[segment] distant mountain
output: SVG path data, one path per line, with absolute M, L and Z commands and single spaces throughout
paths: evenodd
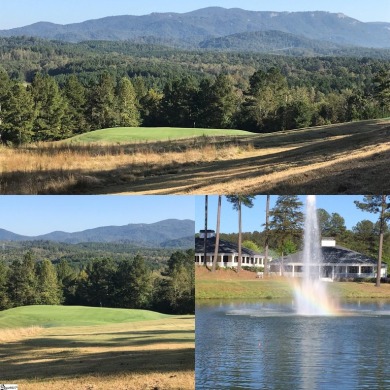
M 79 232 L 69 233 L 57 231 L 42 235 L 32 237 L 19 235 L 0 228 L 0 241 L 33 241 L 40 240 L 69 243 L 74 244 L 79 243 L 92 242 L 109 243 L 114 242 L 131 243 L 141 247 L 184 247 L 192 243 L 195 231 L 195 223 L 191 220 L 180 220 L 171 219 L 149 224 L 130 224 L 123 226 L 112 226 L 100 227 Z
M 223 37 L 209 39 L 201 42 L 200 47 L 205 49 L 214 50 L 245 51 L 265 53 L 276 52 L 274 53 L 299 55 L 304 54 L 311 55 L 327 55 L 334 51 L 339 51 L 345 49 L 345 46 L 329 42 L 309 39 L 305 37 L 273 30 L 263 31 L 239 33 Z
M 72 24 L 62 25 L 45 22 L 40 22 L 29 26 L 7 30 L 0 30 L 0 36 L 35 36 L 43 38 L 76 42 L 87 40 L 130 40 L 141 41 L 151 39 L 156 39 L 160 42 L 168 42 L 172 45 L 177 45 L 185 47 L 199 47 L 200 43 L 213 38 L 219 38 L 234 34 L 274 30 L 311 39 L 330 42 L 341 45 L 353 45 L 365 47 L 381 48 L 390 47 L 390 23 L 364 23 L 340 13 L 318 12 L 264 12 L 248 11 L 236 8 L 228 9 L 217 7 L 210 7 L 182 14 L 176 13 L 154 13 L 142 16 L 114 16 Z

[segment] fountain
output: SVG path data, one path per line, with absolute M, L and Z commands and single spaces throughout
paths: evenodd
M 321 281 L 322 271 L 322 267 L 321 236 L 318 223 L 316 204 L 316 200 L 314 195 L 308 195 L 306 202 L 306 209 L 304 229 L 303 266 L 303 277 L 301 283 L 295 284 L 295 301 L 297 309 L 297 314 L 310 316 L 323 315 L 329 315 L 334 314 L 335 310 L 327 295 L 326 286 L 326 282 Z

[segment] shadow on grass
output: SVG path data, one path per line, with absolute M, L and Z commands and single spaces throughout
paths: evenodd
M 100 172 L 84 170 L 70 170 L 37 171 L 29 173 L 19 172 L 12 174 L 4 174 L 0 176 L 0 193 L 9 194 L 31 193 L 36 194 L 101 194 L 125 192 L 137 192 L 141 193 L 158 191 L 162 194 L 168 194 L 192 192 L 201 192 L 202 187 L 213 185 L 225 185 L 236 180 L 255 179 L 261 181 L 261 177 L 291 168 L 309 167 L 313 164 L 334 160 L 338 155 L 347 155 L 360 149 L 371 147 L 390 140 L 390 133 L 388 125 L 371 121 L 358 123 L 351 123 L 320 128 L 301 130 L 263 135 L 255 138 L 253 142 L 257 149 L 264 149 L 282 146 L 290 146 L 295 149 L 260 156 L 240 158 L 240 155 L 231 160 L 223 161 L 184 163 L 172 162 L 162 166 L 145 166 L 145 164 L 128 164 L 114 170 Z M 349 191 L 356 193 L 365 192 L 368 184 L 372 188 L 379 188 L 382 183 L 380 176 L 382 169 L 380 160 L 377 167 L 370 165 L 370 178 L 367 183 L 361 180 L 354 168 L 350 169 L 348 191 L 341 187 L 339 191 L 321 189 L 320 193 L 345 193 Z M 182 151 L 191 145 L 191 142 L 182 144 L 178 141 L 171 142 L 173 148 Z M 323 180 L 334 180 L 332 168 L 323 173 Z M 207 142 L 213 143 L 224 142 L 220 139 L 214 140 L 208 139 Z M 103 152 L 104 147 L 97 146 L 96 153 Z M 359 174 L 366 173 L 365 168 L 358 168 Z M 335 136 L 344 136 L 342 139 L 331 139 Z M 311 186 L 311 191 L 316 194 L 316 187 Z M 50 188 L 50 181 L 58 183 Z M 283 189 L 283 185 L 278 184 L 278 189 Z M 285 187 L 288 192 L 291 187 Z M 299 187 L 303 192 L 305 188 Z
M 185 345 L 193 343 L 194 333 L 193 329 L 185 330 L 141 330 L 79 334 L 57 334 L 11 342 L 0 345 L 1 375 L 2 380 L 11 381 L 34 379 L 67 378 L 88 374 L 109 375 L 124 373 L 141 373 L 190 371 L 194 370 L 194 349 Z
M 36 360 L 18 359 L 7 360 L 1 363 L 1 372 L 2 380 L 11 383 L 21 380 L 36 379 L 73 378 L 80 375 L 97 374 L 101 376 L 107 376 L 115 374 L 130 373 L 141 373 L 146 374 L 156 372 L 174 372 L 194 370 L 194 349 L 189 348 L 185 349 L 121 351 L 85 353 L 69 352 L 65 351 L 59 352 L 45 358 L 41 358 Z

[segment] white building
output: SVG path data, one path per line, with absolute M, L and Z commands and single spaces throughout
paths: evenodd
M 220 240 L 219 245 L 217 265 L 220 267 L 231 268 L 238 266 L 238 245 L 224 240 Z M 265 256 L 262 254 L 243 247 L 242 248 L 242 267 L 264 267 L 264 262 Z M 195 265 L 204 265 L 204 253 L 205 231 L 201 229 L 199 237 L 195 237 Z M 212 229 L 207 231 L 206 250 L 206 262 L 208 266 L 211 266 L 213 261 L 215 248 L 215 233 Z M 270 256 L 267 260 L 271 260 Z
M 377 260 L 346 248 L 336 245 L 336 241 L 332 238 L 323 238 L 321 242 L 321 247 L 323 262 L 318 264 L 313 264 L 312 267 L 318 268 L 319 273 L 322 277 L 334 280 L 345 278 L 371 278 L 376 277 L 377 271 Z M 297 252 L 297 253 L 276 259 L 270 263 L 270 272 L 285 276 L 298 277 L 302 276 L 303 264 L 303 252 Z M 382 262 L 381 273 L 381 277 L 387 277 L 387 264 Z

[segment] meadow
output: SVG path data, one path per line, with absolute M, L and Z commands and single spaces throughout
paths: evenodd
M 147 140 L 139 138 L 146 129 L 111 129 L 96 131 L 60 142 L 28 145 L 18 148 L 0 148 L 0 194 L 188 194 L 237 193 L 274 193 L 283 194 L 298 193 L 346 194 L 390 192 L 390 120 L 371 120 L 262 134 L 216 130 L 194 129 L 177 129 L 184 139 L 174 135 L 174 129 L 148 129 L 151 137 Z
M 6 383 L 17 383 L 21 389 L 33 390 L 38 389 L 56 390 L 66 388 L 82 390 L 101 389 L 135 390 L 194 389 L 194 316 L 170 316 L 148 311 L 136 310 L 53 306 L 31 306 L 7 310 L 0 313 L 0 348 L 2 380 Z

